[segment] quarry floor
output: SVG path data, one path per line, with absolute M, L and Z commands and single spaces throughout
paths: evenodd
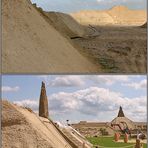
M 120 73 L 120 72 L 124 73 L 129 73 L 133 72 L 136 73 L 140 72 L 142 73 L 146 72 L 146 50 L 147 46 L 146 41 L 146 28 L 122 26 L 94 26 L 95 29 L 93 33 L 84 38 L 77 38 L 72 40 L 74 44 L 80 52 L 86 56 L 94 62 L 92 63 L 94 63 L 100 67 L 100 72 L 105 72 Z

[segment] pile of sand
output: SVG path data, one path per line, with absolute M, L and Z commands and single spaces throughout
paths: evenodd
M 18 148 L 33 148 L 37 147 L 44 148 L 63 148 L 67 147 L 68 148 L 72 148 L 72 147 L 65 139 L 53 124 L 53 123 L 48 120 L 49 119 L 39 117 L 34 113 L 24 108 L 17 106 L 6 101 L 3 101 L 2 104 L 2 147 L 7 148 L 13 147 Z
M 2 0 L 2 17 L 3 21 L 2 26 L 2 33 L 3 37 L 2 42 L 2 72 L 5 73 L 17 72 L 22 73 L 32 72 L 33 73 L 40 73 L 38 72 L 47 73 L 47 72 L 54 73 L 63 73 L 70 72 L 68 73 L 77 72 L 94 72 L 98 71 L 98 68 L 81 55 L 66 39 L 53 27 L 51 25 L 39 11 L 33 6 L 29 0 Z M 63 20 L 66 21 L 67 17 Z
M 30 108 L 25 107 L 21 107 L 17 105 L 11 103 L 7 101 L 2 101 L 2 146 L 6 148 L 14 147 L 17 148 L 37 148 L 35 147 L 44 148 L 80 148 L 84 146 L 85 144 L 85 148 L 91 148 L 92 146 L 87 140 L 87 139 L 82 136 L 76 131 L 73 129 L 69 127 L 58 127 L 53 121 L 46 118 L 40 117 L 33 112 Z
M 146 20 L 147 19 L 146 15 L 146 11 L 144 10 L 131 10 L 124 6 L 116 6 L 108 10 L 94 11 L 82 11 L 71 14 L 76 20 L 82 24 L 87 25 L 89 24 L 94 25 L 120 25 L 127 26 L 132 25 L 137 26 L 143 24 Z

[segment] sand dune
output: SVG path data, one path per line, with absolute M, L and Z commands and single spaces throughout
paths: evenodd
M 146 21 L 146 11 L 144 10 L 131 10 L 124 6 L 116 6 L 108 10 L 103 10 L 99 11 L 90 10 L 82 11 L 70 14 L 78 21 L 78 22 L 84 25 L 89 25 L 87 24 L 96 25 L 115 25 L 132 26 L 137 26 L 145 23 Z
M 2 26 L 2 31 L 3 37 L 2 41 L 3 45 L 2 49 L 2 72 L 5 73 L 41 73 L 39 72 L 46 73 L 48 72 L 53 73 L 62 73 L 69 72 L 67 73 L 78 72 L 94 72 L 98 71 L 98 67 L 97 67 L 80 54 L 55 28 L 51 26 L 43 16 L 33 6 L 29 0 L 2 0 L 2 17 L 3 21 Z
M 69 127 L 57 127 L 55 123 L 52 121 L 46 118 L 40 117 L 33 112 L 30 108 L 25 107 L 21 107 L 4 100 L 2 102 L 2 146 L 5 148 L 15 147 L 16 148 L 35 148 L 39 147 L 42 148 L 81 148 L 83 147 L 87 148 L 91 148 L 92 146 L 87 140 L 76 131 L 73 129 Z

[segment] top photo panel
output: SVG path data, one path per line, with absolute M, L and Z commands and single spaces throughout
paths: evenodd
M 59 74 L 85 74 L 101 73 L 112 74 L 110 73 L 127 74 L 145 74 L 147 71 L 147 10 L 146 6 L 147 2 L 146 0 L 2 0 L 2 73 L 5 74 L 17 73 L 22 74 L 54 73 Z

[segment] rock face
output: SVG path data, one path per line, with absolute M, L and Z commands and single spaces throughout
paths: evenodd
M 121 105 L 118 113 L 118 117 L 125 117 L 124 113 L 123 112 Z
M 48 102 L 46 92 L 45 84 L 43 81 L 42 83 L 40 96 L 39 107 L 39 116 L 43 117 L 48 118 Z

